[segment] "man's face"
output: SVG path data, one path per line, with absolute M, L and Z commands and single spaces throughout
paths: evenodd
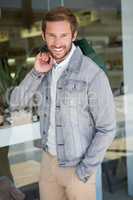
M 47 22 L 46 24 L 46 28 L 45 35 L 41 35 L 43 36 L 43 39 L 45 39 L 49 50 L 52 56 L 56 61 L 58 63 L 65 59 L 66 55 L 68 54 L 71 49 L 72 43 L 76 38 L 77 34 L 77 32 L 73 33 L 72 32 L 70 24 L 68 21 L 58 21 L 56 22 Z

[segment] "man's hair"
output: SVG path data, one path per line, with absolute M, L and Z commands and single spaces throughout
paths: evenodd
M 42 30 L 44 33 L 45 35 L 46 27 L 46 23 L 49 22 L 65 21 L 68 21 L 70 24 L 72 32 L 73 34 L 78 28 L 78 23 L 76 17 L 70 9 L 63 7 L 58 7 L 56 8 L 51 10 L 46 13 L 42 21 Z

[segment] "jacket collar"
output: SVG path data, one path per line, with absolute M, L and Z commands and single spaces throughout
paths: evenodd
M 76 47 L 76 48 L 69 62 L 69 64 L 67 68 L 67 71 L 78 73 L 80 69 L 83 57 L 83 54 L 79 47 Z

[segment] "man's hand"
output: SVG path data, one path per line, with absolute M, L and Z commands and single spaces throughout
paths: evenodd
M 51 53 L 40 53 L 36 56 L 35 65 L 34 63 L 34 68 L 35 68 L 37 72 L 45 73 L 51 70 L 53 66 L 54 62 L 54 60 L 50 54 Z

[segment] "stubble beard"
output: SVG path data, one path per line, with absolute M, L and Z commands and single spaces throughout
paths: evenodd
M 55 55 L 54 54 L 50 48 L 49 51 L 53 58 L 56 62 L 57 63 L 59 63 L 63 61 L 64 59 L 65 61 L 65 59 L 70 52 L 72 47 L 72 42 L 71 45 L 67 51 L 60 57 L 59 57 Z M 64 49 L 66 49 L 65 45 L 63 48 Z M 52 48 L 53 48 L 53 47 L 52 46 Z

